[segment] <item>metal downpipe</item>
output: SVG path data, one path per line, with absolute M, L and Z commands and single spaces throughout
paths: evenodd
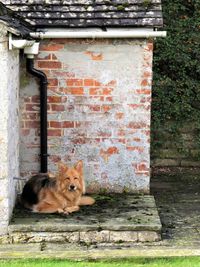
M 40 84 L 40 172 L 43 173 L 47 173 L 48 169 L 48 162 L 47 143 L 47 85 L 48 83 L 46 74 L 43 72 L 34 68 L 34 59 L 32 58 L 27 58 L 26 65 L 27 71 L 34 76 L 38 78 L 39 78 Z

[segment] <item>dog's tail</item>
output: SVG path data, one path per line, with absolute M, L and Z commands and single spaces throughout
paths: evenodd
M 86 196 L 82 196 L 79 204 L 80 206 L 87 205 L 92 205 L 96 202 L 95 201 L 92 197 Z

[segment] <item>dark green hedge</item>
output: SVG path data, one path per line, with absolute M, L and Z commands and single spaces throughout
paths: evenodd
M 164 28 L 167 32 L 167 38 L 157 38 L 154 49 L 154 78 L 153 91 L 152 114 L 152 150 L 155 150 L 165 142 L 159 137 L 159 131 L 165 131 L 170 133 L 170 137 L 178 147 L 184 146 L 180 137 L 180 129 L 187 125 L 194 125 L 193 129 L 198 142 L 200 139 L 200 0 L 162 0 L 164 20 Z

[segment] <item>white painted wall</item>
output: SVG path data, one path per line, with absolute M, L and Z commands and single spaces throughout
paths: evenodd
M 14 178 L 19 176 L 19 155 L 18 151 L 19 139 L 19 128 L 18 117 L 19 109 L 18 105 L 19 83 L 19 50 L 8 51 L 8 43 L 7 32 L 6 27 L 0 24 L 0 183 L 1 187 L 0 194 L 0 235 L 7 233 L 7 228 L 9 221 L 15 202 L 16 196 L 15 183 L 16 183 Z

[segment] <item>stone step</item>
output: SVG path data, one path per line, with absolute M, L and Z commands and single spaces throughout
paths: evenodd
M 18 243 L 51 242 L 91 243 L 112 242 L 110 243 L 121 242 L 146 242 L 159 241 L 161 238 L 161 225 L 160 220 L 156 206 L 154 196 L 144 195 L 112 194 L 114 195 L 101 195 L 93 196 L 97 199 L 95 205 L 88 207 L 81 207 L 80 211 L 71 215 L 49 214 L 40 214 L 32 213 L 19 207 L 15 209 L 12 220 L 9 226 L 8 242 Z
M 89 247 L 72 244 L 61 244 L 49 243 L 45 246 L 42 244 L 12 244 L 0 245 L 0 259 L 64 259 L 80 261 L 81 260 L 106 260 L 110 259 L 114 260 L 136 258 L 144 258 L 167 257 L 177 257 L 200 256 L 200 246 L 164 246 L 159 244 L 158 246 L 152 246 L 141 244 L 133 245 L 129 247 L 124 247 L 120 244 L 116 246 L 112 247 L 103 247 L 97 248 L 93 246 Z M 134 266 L 134 262 L 132 265 Z M 143 265 L 141 262 L 141 266 Z

